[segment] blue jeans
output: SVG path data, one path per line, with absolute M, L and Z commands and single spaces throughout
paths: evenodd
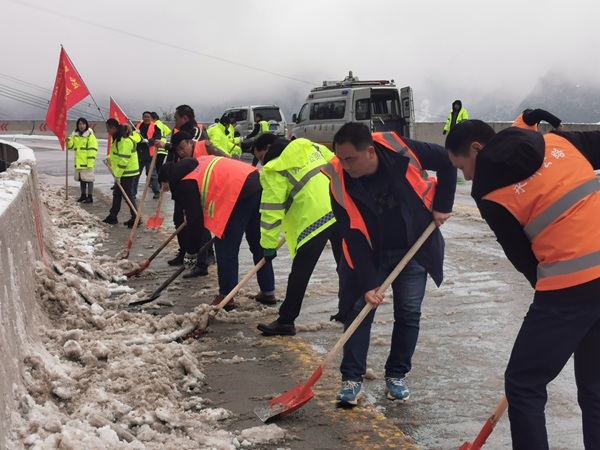
M 584 445 L 586 449 L 600 449 L 600 301 L 590 304 L 578 305 L 570 304 L 571 298 L 564 298 L 565 305 L 555 306 L 534 302 L 530 307 L 515 342 L 505 374 L 505 384 L 513 447 L 517 450 L 549 450 L 544 412 L 547 399 L 547 386 L 561 371 L 569 359 L 574 354 L 575 379 L 578 391 L 578 400 L 582 413 Z
M 134 197 L 136 197 L 138 192 L 139 179 L 140 179 L 143 171 L 145 170 L 146 174 L 146 178 L 147 180 L 149 170 L 151 163 L 151 159 L 145 159 L 139 158 L 139 165 L 140 175 L 138 176 L 134 186 Z M 158 178 L 156 166 L 153 169 L 151 176 L 151 180 L 150 187 L 155 194 L 160 192 L 160 186 L 158 182 Z
M 263 252 L 260 242 L 260 215 L 259 208 L 261 196 L 261 191 L 242 201 L 235 204 L 221 239 L 215 239 L 215 250 L 217 261 L 217 268 L 220 296 L 225 297 L 238 283 L 238 275 L 239 267 L 238 256 L 243 235 L 245 234 L 255 265 L 263 258 Z M 275 295 L 275 282 L 272 262 L 268 262 L 257 272 L 257 278 L 260 289 L 266 295 Z
M 392 284 L 394 311 L 394 323 L 392 335 L 390 352 L 385 367 L 385 377 L 403 378 L 411 369 L 411 361 L 417 342 L 420 326 L 421 306 L 425 291 L 427 275 L 426 270 L 413 258 L 398 276 Z M 343 357 L 340 369 L 343 381 L 361 381 L 367 369 L 367 355 L 369 347 L 371 326 L 376 310 L 372 310 L 366 317 L 347 342 L 344 347 Z M 385 279 L 393 270 L 408 250 L 384 252 L 380 257 L 377 284 L 381 285 Z M 364 295 L 360 295 L 345 321 L 346 330 L 365 306 Z

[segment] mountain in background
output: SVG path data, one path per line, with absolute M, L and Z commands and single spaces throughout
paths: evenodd
M 489 93 L 474 93 L 464 89 L 457 91 L 448 86 L 433 85 L 422 92 L 414 92 L 416 121 L 441 122 L 445 121 L 452 101 L 457 98 L 461 99 L 471 118 L 475 118 L 487 121 L 513 121 L 525 108 L 540 108 L 545 109 L 559 117 L 563 122 L 580 123 L 600 123 L 600 82 L 588 81 L 577 75 L 566 76 L 557 71 L 550 71 L 539 79 L 532 91 L 523 99 L 517 98 L 504 90 L 499 90 Z M 309 90 L 298 87 L 271 96 L 267 101 L 263 96 L 251 93 L 237 101 L 203 103 L 201 107 L 193 102 L 189 104 L 195 108 L 197 119 L 202 122 L 212 122 L 221 115 L 226 108 L 234 106 L 268 104 L 277 104 L 282 110 L 287 121 L 291 121 L 292 114 L 298 113 Z M 9 120 L 43 120 L 46 110 L 18 103 L 0 101 L 0 119 Z M 143 111 L 138 102 L 122 98 L 120 105 L 135 123 Z M 97 121 L 98 111 L 94 107 L 81 104 L 74 107 L 79 111 L 70 111 L 69 118 L 76 118 L 82 115 Z M 176 105 L 157 104 L 154 109 L 162 118 L 166 112 L 172 114 Z

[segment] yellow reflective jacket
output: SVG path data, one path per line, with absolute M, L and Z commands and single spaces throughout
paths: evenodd
M 227 137 L 233 146 L 232 145 L 232 150 L 230 154 L 230 156 L 237 155 L 241 155 L 242 151 L 240 144 L 240 139 L 239 137 L 235 137 L 235 128 L 231 125 L 229 125 L 229 134 L 227 134 Z
M 79 134 L 79 132 L 73 132 L 70 136 L 69 140 L 67 143 L 67 149 L 75 152 L 75 156 L 74 161 L 75 165 L 75 169 L 84 170 L 93 170 L 95 166 L 95 162 L 98 146 L 97 140 L 92 130 L 88 128 L 83 134 Z
M 293 141 L 285 148 L 279 157 L 270 161 L 263 167 L 260 177 L 261 184 L 263 188 L 260 207 L 261 217 L 261 247 L 269 249 L 277 248 L 281 226 L 283 227 L 286 243 L 293 259 L 299 247 L 326 228 L 332 225 L 335 221 L 329 196 L 329 179 L 321 172 L 321 168 L 329 162 L 334 155 L 330 150 L 309 140 L 301 138 Z
M 124 178 L 137 176 L 140 174 L 138 157 L 136 150 L 136 145 L 142 140 L 138 133 L 133 132 L 130 136 L 121 138 L 117 140 L 112 140 L 110 149 L 110 153 L 108 158 L 111 164 L 114 175 L 117 178 Z
M 161 131 L 161 141 L 165 142 L 166 144 L 167 140 L 166 137 L 173 131 L 160 120 L 156 120 L 154 123 Z M 158 148 L 157 146 L 157 153 L 166 155 L 168 154 L 168 150 L 164 148 Z
M 211 127 L 207 131 L 210 141 L 218 148 L 226 153 L 231 156 L 233 153 L 235 145 L 228 137 L 228 136 L 225 132 L 225 126 L 220 123 L 215 124 L 217 125 Z
M 457 116 L 456 120 L 456 124 L 464 120 L 468 120 L 468 112 L 463 108 L 461 108 L 458 113 Z M 452 113 L 453 111 L 451 110 L 447 119 L 447 120 L 443 130 L 447 132 L 450 131 L 452 118 Z

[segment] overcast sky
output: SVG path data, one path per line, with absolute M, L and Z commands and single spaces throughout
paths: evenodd
M 412 85 L 417 108 L 429 103 L 433 112 L 443 102 L 445 111 L 456 97 L 465 103 L 488 93 L 504 92 L 518 103 L 549 70 L 565 70 L 579 78 L 600 76 L 600 30 L 598 23 L 600 4 L 597 0 L 573 0 L 568 2 L 553 0 L 420 0 L 370 1 L 306 0 L 296 1 L 232 0 L 226 1 L 166 0 L 0 0 L 2 41 L 0 48 L 0 83 L 40 96 L 44 93 L 1 76 L 5 75 L 50 89 L 54 82 L 61 43 L 65 48 L 95 99 L 104 107 L 108 107 L 108 94 L 136 112 L 145 109 L 158 111 L 187 102 L 194 107 L 202 120 L 210 108 L 252 103 L 288 103 L 300 106 L 311 87 L 325 80 L 341 79 L 351 70 L 361 79 L 394 79 L 399 86 Z M 0 96 L 0 113 L 6 115 L 19 104 Z

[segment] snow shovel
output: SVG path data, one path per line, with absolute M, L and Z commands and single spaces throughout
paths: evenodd
M 141 213 L 142 209 L 151 180 L 157 156 L 156 150 L 153 156 L 151 162 L 148 172 L 146 181 L 143 192 L 142 197 L 140 201 L 138 212 L 135 219 L 128 243 L 124 254 L 122 258 L 124 259 L 128 259 L 130 251 L 132 247 L 135 236 L 139 222 L 141 218 Z
M 458 450 L 480 450 L 493 430 L 500 419 L 502 415 L 507 408 L 508 404 L 506 396 L 504 396 L 496 407 L 493 413 L 488 419 L 480 432 L 473 443 L 465 442 Z
M 210 322 L 227 304 L 252 277 L 263 267 L 266 262 L 265 258 L 262 258 L 254 267 L 232 290 L 215 308 L 209 312 L 208 322 L 204 328 L 193 331 L 175 341 L 180 343 L 188 339 L 196 338 L 205 332 Z M 285 242 L 285 238 L 282 238 L 279 242 L 276 250 L 279 250 Z
M 314 395 L 312 388 L 316 382 L 321 376 L 325 367 L 330 363 L 364 319 L 370 312 L 374 308 L 372 304 L 366 303 L 363 309 L 344 333 L 329 353 L 317 368 L 305 385 L 301 383 L 291 390 L 284 394 L 271 400 L 267 403 L 259 406 L 253 411 L 258 417 L 263 422 L 285 416 L 299 409 L 311 399 Z M 378 289 L 377 294 L 384 292 L 392 283 L 436 227 L 435 222 L 431 223 Z
M 161 189 L 157 208 L 155 217 L 153 217 L 149 218 L 145 229 L 149 229 L 158 230 L 162 224 L 164 220 L 164 218 L 159 217 L 160 213 L 160 210 L 163 197 L 163 192 L 165 192 Z
M 187 224 L 185 220 L 176 230 L 175 232 L 171 234 L 163 244 L 143 263 L 141 267 L 133 271 L 124 274 L 128 277 L 137 276 L 148 267 L 151 262 L 170 242 Z M 161 219 L 161 221 L 165 219 Z
M 167 287 L 187 268 L 183 265 L 172 275 L 148 298 L 127 304 L 127 306 L 137 306 L 145 304 L 151 302 L 159 297 L 161 292 Z M 213 243 L 216 237 L 212 237 L 199 251 L 198 254 L 204 253 Z M 179 227 L 182 228 L 183 224 Z
M 117 182 L 111 167 L 106 159 L 103 162 L 107 167 L 110 173 L 115 179 L 115 183 L 121 191 L 124 198 L 129 206 L 134 212 L 137 216 L 137 211 L 135 207 L 133 205 L 127 194 L 125 192 L 122 186 L 118 180 Z

